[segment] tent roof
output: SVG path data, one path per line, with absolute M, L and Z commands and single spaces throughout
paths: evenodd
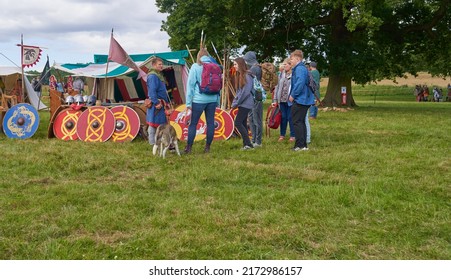
M 184 57 L 185 58 L 187 58 L 189 54 L 187 50 L 179 50 L 181 51 L 165 52 L 160 53 L 144 54 L 134 54 L 130 55 L 133 61 L 137 62 L 140 61 L 145 61 L 150 58 L 150 57 L 155 56 L 159 57 L 169 62 L 176 64 L 180 64 L 184 65 L 185 63 Z M 107 61 L 108 55 L 100 54 L 94 54 L 94 63 L 106 63 Z
M 21 74 L 22 72 L 20 67 L 10 66 L 0 66 L 0 76 L 7 76 L 13 74 Z
M 52 67 L 67 72 L 73 75 L 98 78 L 115 77 L 126 75 L 135 72 L 134 70 L 114 62 L 108 62 L 108 73 L 106 73 L 108 55 L 102 55 L 96 54 L 94 57 L 94 63 L 72 63 L 59 64 L 55 63 Z M 147 54 L 141 54 L 129 55 L 132 59 L 139 67 L 148 65 L 152 56 L 157 56 L 163 59 L 166 65 L 170 65 L 179 64 L 184 65 L 185 63 L 184 57 L 188 57 L 188 51 L 176 51 L 172 52 Z

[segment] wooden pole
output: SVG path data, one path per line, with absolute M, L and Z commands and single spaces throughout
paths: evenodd
M 193 57 L 189 48 L 187 44 L 186 47 L 193 62 L 193 64 L 196 63 L 196 62 Z
M 105 87 L 105 91 L 104 95 L 105 99 L 104 101 L 103 98 L 100 98 L 101 100 L 106 102 L 106 97 L 108 93 L 109 88 L 107 78 L 108 74 L 109 60 L 109 55 L 111 51 L 111 42 L 113 38 L 113 28 L 112 28 L 110 40 L 109 52 L 107 60 L 106 70 L 105 77 L 105 83 L 106 83 Z
M 213 42 L 211 42 L 213 48 L 216 55 L 218 59 L 220 64 L 224 66 L 225 66 L 221 60 L 221 59 Z
M 23 62 L 24 64 L 23 57 L 24 56 L 23 49 L 23 34 L 21 34 L 21 71 L 22 75 L 21 84 L 21 101 L 24 102 L 25 102 L 24 89 L 24 77 L 25 79 L 24 71 L 24 67 Z

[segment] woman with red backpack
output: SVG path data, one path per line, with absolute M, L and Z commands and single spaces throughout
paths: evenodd
M 207 127 L 206 140 L 206 144 L 204 150 L 205 153 L 209 153 L 211 144 L 213 140 L 215 131 L 214 120 L 216 107 L 219 106 L 220 98 L 220 91 L 209 92 L 208 89 L 203 89 L 205 83 L 208 88 L 208 82 L 202 79 L 205 70 L 213 65 L 206 66 L 206 64 L 214 64 L 206 49 L 202 47 L 197 54 L 197 63 L 192 64 L 188 77 L 186 98 L 187 116 L 190 115 L 190 123 L 188 129 L 188 135 L 187 144 L 184 151 L 186 154 L 191 153 L 192 147 L 196 134 L 196 128 L 201 115 L 205 112 L 206 123 Z

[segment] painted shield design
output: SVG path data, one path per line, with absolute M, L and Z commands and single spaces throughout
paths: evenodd
M 5 135 L 9 138 L 27 139 L 33 136 L 37 130 L 39 125 L 39 116 L 38 112 L 32 105 L 24 103 L 20 103 L 10 108 L 6 113 L 3 120 L 3 128 Z
M 131 141 L 135 138 L 139 131 L 140 127 L 140 119 L 138 115 L 134 110 L 129 107 L 125 106 L 116 106 L 110 109 L 113 114 L 115 118 L 115 130 L 111 138 L 115 142 L 122 142 Z
M 80 140 L 87 142 L 104 142 L 108 140 L 112 135 L 115 129 L 115 119 L 113 114 L 108 108 L 100 106 L 92 106 L 85 110 L 79 117 L 76 127 L 77 134 Z
M 185 121 L 186 119 L 186 106 L 187 105 L 183 104 L 174 109 L 174 110 L 170 116 L 170 124 L 175 128 L 177 135 L 178 139 L 185 141 L 188 139 L 188 126 Z M 200 118 L 196 127 L 196 136 L 194 140 L 197 141 L 202 140 L 206 138 L 206 123 L 205 116 L 203 113 Z
M 80 116 L 83 112 L 79 110 L 75 110 L 68 108 L 60 112 L 56 117 L 53 123 L 53 132 L 55 136 L 59 139 L 67 141 L 73 140 L 77 140 L 78 138 L 76 127 Z
M 215 129 L 214 140 L 227 140 L 233 134 L 234 128 L 234 120 L 228 112 L 219 108 L 216 108 L 215 115 L 215 123 L 214 121 Z

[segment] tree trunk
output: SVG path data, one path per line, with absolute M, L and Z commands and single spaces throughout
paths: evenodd
M 351 84 L 351 78 L 339 75 L 330 75 L 326 93 L 325 97 L 322 101 L 325 107 L 336 107 L 341 106 L 352 107 L 357 106 L 353 98 Z M 343 97 L 342 90 L 345 90 L 346 94 L 345 98 Z M 345 103 L 342 102 L 345 101 Z
M 347 60 L 353 57 L 352 48 L 353 34 L 346 29 L 346 24 L 344 19 L 343 10 L 338 7 L 331 12 L 331 23 L 330 58 L 330 65 L 329 80 L 325 97 L 323 100 L 323 105 L 335 107 L 340 106 L 352 107 L 356 105 L 352 95 L 351 81 L 352 77 L 346 63 Z M 346 90 L 346 98 L 343 98 L 342 93 L 342 88 Z

